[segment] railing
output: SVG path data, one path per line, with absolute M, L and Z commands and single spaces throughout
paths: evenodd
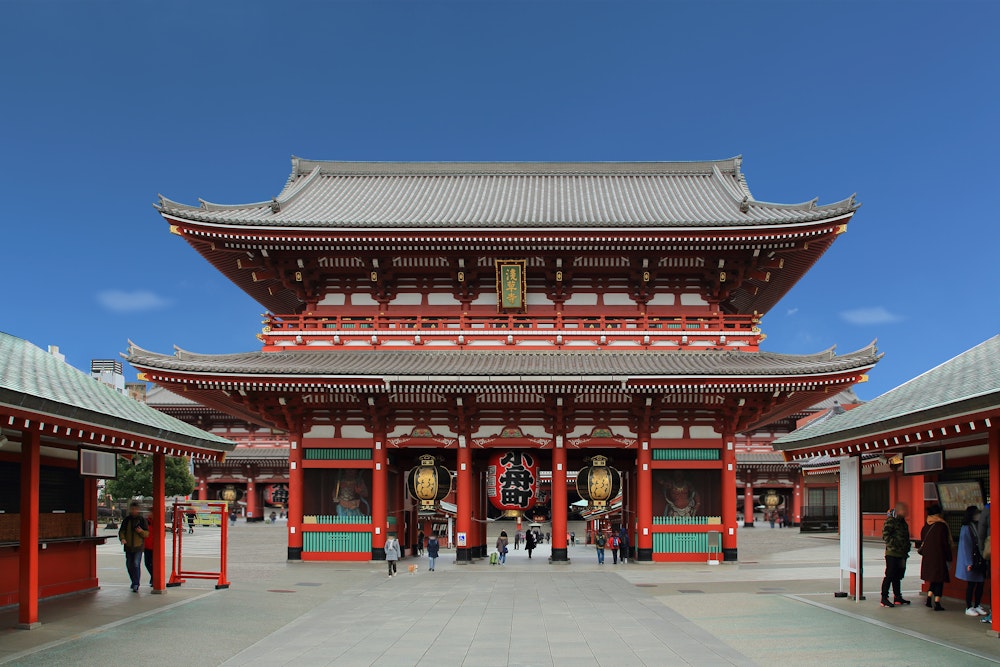
M 373 329 L 380 330 L 425 330 L 448 329 L 463 330 L 484 329 L 639 330 L 654 331 L 659 330 L 695 332 L 700 331 L 711 331 L 752 333 L 758 321 L 754 315 L 654 316 L 567 316 L 560 314 L 544 316 L 524 315 L 468 315 L 446 316 L 433 315 L 353 316 L 327 315 L 276 315 L 266 314 L 264 324 L 271 331 L 345 330 Z
M 716 314 L 663 316 L 565 315 L 560 313 L 540 315 L 515 314 L 473 315 L 400 314 L 386 315 L 341 315 L 330 314 L 280 315 L 265 314 L 263 333 L 257 335 L 266 348 L 342 345 L 372 347 L 383 345 L 490 346 L 517 346 L 539 348 L 570 346 L 627 346 L 647 348 L 731 348 L 756 349 L 764 336 L 759 332 L 757 316 Z

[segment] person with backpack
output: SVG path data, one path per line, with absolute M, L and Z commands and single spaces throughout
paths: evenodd
M 596 547 L 598 562 L 598 564 L 604 564 L 605 558 L 605 553 L 606 539 L 604 534 L 601 531 L 596 538 Z
M 889 512 L 883 525 L 882 538 L 885 544 L 885 575 L 882 582 L 881 593 L 881 607 L 886 608 L 893 608 L 897 605 L 907 605 L 911 603 L 902 597 L 901 588 L 901 581 L 905 574 L 906 565 L 911 546 L 909 529 L 906 520 L 908 509 L 907 503 L 899 502 Z M 889 592 L 891 586 L 894 596 L 894 601 L 889 601 Z
M 388 572 L 388 576 L 391 577 L 395 575 L 397 570 L 397 562 L 400 557 L 400 545 L 394 534 L 390 534 L 386 540 L 384 548 Z
M 525 548 L 528 554 L 529 559 L 533 558 L 532 557 L 532 552 L 536 547 L 536 540 L 534 531 L 529 530 L 526 534 L 525 539 Z
M 979 544 L 979 538 L 977 526 L 981 513 L 978 507 L 970 504 L 965 510 L 959 540 L 955 574 L 957 578 L 966 582 L 966 606 L 965 615 L 977 617 L 989 614 L 981 605 L 984 590 L 985 574 L 981 567 L 983 562 Z
M 613 560 L 613 564 L 618 564 L 618 559 L 620 544 L 620 539 L 618 535 L 612 534 L 610 541 L 610 547 L 612 552 Z
M 140 502 L 132 500 L 129 505 L 129 515 L 122 520 L 118 534 L 119 539 L 124 549 L 127 571 L 130 578 L 132 592 L 138 593 L 140 583 L 145 539 L 150 535 L 149 524 L 141 513 Z
M 435 571 L 435 562 L 439 555 L 439 547 L 440 547 L 436 532 L 432 532 L 427 544 L 426 550 L 429 562 L 429 571 Z

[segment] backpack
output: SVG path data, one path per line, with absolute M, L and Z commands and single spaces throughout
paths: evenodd
M 596 544 L 598 548 L 604 548 L 606 541 L 605 537 L 603 535 L 599 535 L 597 539 Z
M 614 550 L 615 549 L 619 548 L 620 544 L 620 540 L 617 536 L 613 536 L 611 539 L 611 546 Z

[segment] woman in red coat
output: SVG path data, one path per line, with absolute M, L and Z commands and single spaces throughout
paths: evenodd
M 949 527 L 942 516 L 942 507 L 936 503 L 928 507 L 926 524 L 921 531 L 921 545 L 918 551 L 922 556 L 920 578 L 930 586 L 927 595 L 926 606 L 933 607 L 935 611 L 945 611 L 940 604 L 944 583 L 950 581 L 949 572 L 952 555 L 952 540 Z

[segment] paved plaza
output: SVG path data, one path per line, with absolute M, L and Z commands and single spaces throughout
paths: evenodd
M 630 564 L 597 566 L 594 550 L 580 544 L 570 549 L 571 565 L 549 565 L 543 545 L 530 561 L 523 550 L 511 550 L 506 566 L 456 565 L 445 551 L 434 572 L 427 572 L 425 558 L 402 560 L 398 576 L 389 579 L 382 563 L 286 563 L 284 526 L 238 524 L 231 532 L 230 589 L 216 591 L 209 581 L 191 581 L 162 595 L 129 592 L 118 545 L 100 547 L 101 592 L 41 603 L 41 629 L 14 631 L 15 610 L 0 613 L 0 663 L 24 665 L 80 664 L 299 665 L 739 665 L 798 664 L 820 660 L 826 665 L 971 665 L 1000 663 L 1000 642 L 985 635 L 985 626 L 963 615 L 960 601 L 949 601 L 947 613 L 934 614 L 918 603 L 917 560 L 911 561 L 904 587 L 917 603 L 908 608 L 881 610 L 875 593 L 862 603 L 832 597 L 838 581 L 836 538 L 763 527 L 741 530 L 741 563 L 714 566 Z M 210 564 L 219 538 L 215 529 L 200 528 L 186 542 L 185 565 Z M 875 543 L 867 550 L 868 590 L 880 580 L 880 551 Z M 416 574 L 407 573 L 409 564 L 419 565 Z

